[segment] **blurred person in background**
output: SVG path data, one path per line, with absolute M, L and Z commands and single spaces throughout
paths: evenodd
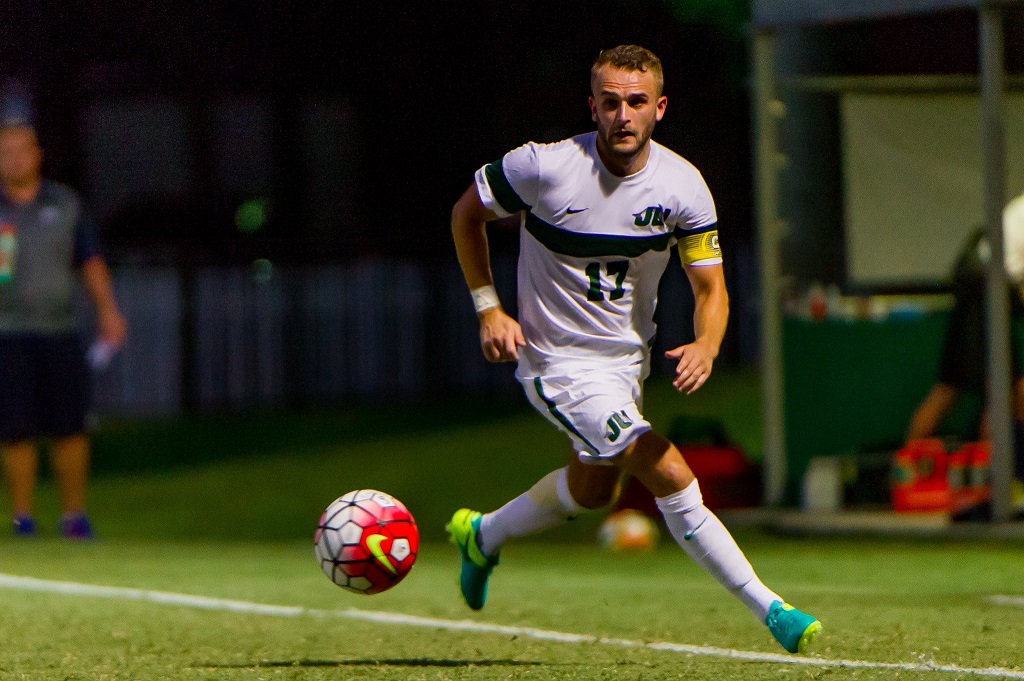
M 653 432 L 641 413 L 641 386 L 648 373 L 658 285 L 675 244 L 695 295 L 695 341 L 665 353 L 677 362 L 673 384 L 679 392 L 694 393 L 709 377 L 727 325 L 728 305 L 713 201 L 701 174 L 688 161 L 650 139 L 666 108 L 661 61 L 639 46 L 621 46 L 602 52 L 592 67 L 590 109 L 598 130 L 552 144 L 525 144 L 483 168 L 452 210 L 452 229 L 458 256 L 478 314 L 482 352 L 490 362 L 518 361 L 517 375 L 532 405 L 567 436 L 573 448 L 568 465 L 548 474 L 527 491 L 489 514 L 460 508 L 446 527 L 462 558 L 460 585 L 465 603 L 477 611 L 485 605 L 488 581 L 504 541 L 554 527 L 585 511 L 609 504 L 621 471 L 637 477 L 657 498 L 657 505 L 679 546 L 755 615 L 788 652 L 802 652 L 822 627 L 816 619 L 795 609 L 762 583 L 724 525 L 704 504 L 697 481 L 677 448 L 666 438 Z M 518 321 L 505 314 L 493 285 L 485 223 L 512 214 L 521 215 Z
M 0 449 L 13 512 L 13 534 L 22 537 L 35 535 L 38 529 L 32 514 L 40 444 L 48 439 L 51 468 L 55 476 L 61 509 L 59 533 L 67 538 L 88 539 L 93 536 L 85 501 L 90 452 L 86 423 L 90 390 L 86 355 L 73 312 L 77 275 L 95 308 L 100 353 L 110 353 L 123 343 L 127 328 L 115 301 L 110 274 L 102 256 L 96 230 L 84 216 L 81 201 L 72 189 L 41 177 L 42 152 L 30 117 L 6 105 L 0 120 Z
M 986 391 L 987 344 L 986 305 L 987 268 L 991 258 L 991 250 L 983 228 L 979 227 L 970 235 L 956 261 L 952 275 L 952 291 L 954 302 L 950 314 L 940 363 L 938 379 L 912 415 L 906 437 L 907 442 L 934 436 L 962 394 L 981 395 L 983 404 Z M 1013 486 L 1013 504 L 1020 511 L 1024 511 L 1024 362 L 1021 357 L 1019 328 L 1024 322 L 1024 193 L 1008 203 L 1003 214 L 1004 264 L 1010 287 L 1011 333 L 1011 350 L 1013 354 L 1013 415 L 1015 422 L 1015 480 Z M 977 431 L 969 436 L 989 440 L 987 407 L 983 409 Z

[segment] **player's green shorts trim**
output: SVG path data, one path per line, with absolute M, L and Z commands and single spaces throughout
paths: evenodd
M 534 387 L 538 395 L 546 406 L 550 414 L 567 430 L 578 438 L 590 451 L 595 453 L 599 452 L 579 431 L 572 423 L 558 408 L 557 404 L 546 396 L 543 390 L 542 381 L 540 377 L 534 377 Z

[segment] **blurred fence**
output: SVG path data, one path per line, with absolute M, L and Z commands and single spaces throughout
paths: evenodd
M 253 270 L 249 268 L 201 268 L 187 274 L 172 268 L 122 267 L 114 269 L 116 295 L 131 328 L 128 342 L 108 368 L 94 375 L 94 407 L 99 414 L 173 415 L 187 408 L 206 411 L 327 403 L 355 399 L 402 399 L 433 395 L 510 393 L 519 389 L 511 377 L 512 367 L 487 365 L 479 351 L 477 325 L 468 293 L 457 264 L 366 260 L 347 265 Z M 514 308 L 515 266 L 511 258 L 495 258 L 494 273 L 507 308 Z
M 210 267 L 184 271 L 167 267 L 120 266 L 114 269 L 115 289 L 130 329 L 127 343 L 108 368 L 94 375 L 94 404 L 97 414 L 168 416 L 188 410 L 205 412 L 325 404 L 354 400 L 389 400 L 473 394 L 486 395 L 518 393 L 511 364 L 490 365 L 482 357 L 478 343 L 478 326 L 464 281 L 456 261 L 433 262 L 365 259 L 342 265 L 287 268 Z M 653 371 L 668 372 L 670 364 L 660 356 L 664 348 L 692 339 L 692 295 L 681 267 L 668 267 L 659 293 L 659 338 L 653 353 Z M 494 277 L 506 308 L 515 314 L 515 258 L 507 255 L 493 258 Z M 743 321 L 752 314 L 735 294 L 732 325 L 751 330 L 755 325 Z M 748 260 L 738 256 L 736 273 L 752 271 Z M 739 351 L 753 343 L 739 334 Z

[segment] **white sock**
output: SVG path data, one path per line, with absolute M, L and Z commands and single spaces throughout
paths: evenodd
M 478 537 L 481 550 L 485 555 L 493 556 L 507 539 L 536 533 L 559 525 L 587 510 L 577 504 L 569 492 L 567 482 L 567 468 L 562 468 L 546 475 L 528 491 L 510 501 L 498 509 L 482 516 Z
M 782 599 L 762 583 L 729 532 L 717 517 L 704 506 L 698 484 L 696 479 L 682 491 L 657 499 L 657 503 L 675 540 L 693 560 L 743 602 L 760 622 L 764 622 L 772 602 Z

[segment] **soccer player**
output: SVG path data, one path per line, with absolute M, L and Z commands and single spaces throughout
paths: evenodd
M 704 506 L 698 483 L 675 445 L 652 431 L 641 412 L 641 383 L 648 373 L 658 283 L 670 258 L 670 248 L 676 244 L 695 296 L 695 341 L 666 352 L 676 362 L 674 388 L 692 394 L 707 381 L 725 332 L 728 307 L 713 201 L 700 173 L 684 159 L 650 139 L 666 110 L 661 63 L 648 49 L 630 45 L 603 51 L 592 66 L 590 108 L 598 130 L 552 144 L 527 143 L 481 169 L 452 211 L 452 229 L 458 257 L 478 314 L 482 351 L 490 362 L 518 361 L 517 377 L 534 407 L 568 436 L 575 454 L 566 466 L 547 475 L 523 494 L 489 514 L 460 508 L 445 527 L 462 555 L 461 592 L 471 609 L 484 607 L 489 579 L 504 541 L 556 526 L 582 512 L 608 504 L 621 471 L 637 477 L 654 495 L 673 537 L 686 553 L 749 608 L 788 652 L 802 652 L 822 628 L 816 619 L 792 607 L 762 583 L 724 525 Z M 518 213 L 521 219 L 521 250 L 518 265 L 519 321 L 504 313 L 492 281 L 485 222 Z

